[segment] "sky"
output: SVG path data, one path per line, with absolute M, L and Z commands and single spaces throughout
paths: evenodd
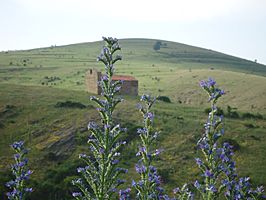
M 266 64 L 266 0 L 111 0 L 18 0 L 0 0 L 0 50 L 15 50 L 36 48 L 54 45 L 63 45 L 76 43 L 97 41 L 101 40 L 102 36 L 115 37 L 120 39 L 125 38 L 144 38 L 159 39 L 183 43 L 195 46 L 206 48 L 254 61 L 256 59 L 258 63 Z

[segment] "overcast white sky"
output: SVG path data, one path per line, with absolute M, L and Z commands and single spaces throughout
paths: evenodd
M 251 60 L 257 59 L 259 63 L 266 64 L 266 0 L 149 0 L 53 0 L 0 0 L 0 50 L 28 49 L 56 45 L 60 45 L 101 40 L 101 36 L 110 36 L 120 38 L 148 38 L 168 40 L 211 49 Z

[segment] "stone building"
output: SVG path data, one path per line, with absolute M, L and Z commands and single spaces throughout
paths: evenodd
M 119 75 L 114 75 L 112 79 L 113 81 L 122 80 L 123 82 L 123 83 L 121 87 L 120 94 L 136 96 L 138 95 L 138 80 L 136 80 L 133 76 Z M 101 72 L 98 71 L 94 69 L 89 69 L 86 73 L 85 79 L 86 89 L 88 92 L 100 95 L 101 93 L 101 88 L 102 87 L 98 86 L 98 83 L 101 79 Z

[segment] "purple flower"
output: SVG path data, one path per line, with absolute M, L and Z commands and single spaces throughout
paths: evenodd
M 91 129 L 97 129 L 98 127 L 96 123 L 94 122 L 89 122 L 88 127 L 89 131 Z
M 17 159 L 18 159 L 22 156 L 19 154 L 14 154 L 14 158 Z
M 145 94 L 143 94 L 140 99 L 141 101 L 145 101 L 150 99 L 150 96 Z
M 78 173 L 84 172 L 86 170 L 84 168 L 80 167 L 78 167 L 77 170 Z
M 99 148 L 99 153 L 103 154 L 105 150 L 103 149 L 105 148 Z
M 157 156 L 163 151 L 160 149 L 156 149 L 154 153 L 155 156 Z
M 143 109 L 143 107 L 139 102 L 136 106 L 137 109 L 139 110 Z
M 218 191 L 217 190 L 215 186 L 213 185 L 209 185 L 209 186 L 210 187 L 206 188 L 214 193 Z
M 136 186 L 136 183 L 133 179 L 131 184 L 133 188 L 134 187 Z
M 104 127 L 104 129 L 108 129 L 112 127 L 108 124 L 105 124 Z
M 198 166 L 202 166 L 203 164 L 202 160 L 199 158 L 197 158 L 195 159 Z
M 146 167 L 143 165 L 137 165 L 136 163 L 135 168 L 137 173 L 141 174 L 146 172 Z
M 10 187 L 16 184 L 16 182 L 12 180 L 8 182 L 5 184 L 7 187 Z
M 24 188 L 25 192 L 32 192 L 34 190 L 31 188 L 25 188 L 25 190 Z
M 120 162 L 118 161 L 120 160 L 116 159 L 112 161 L 113 166 L 114 165 Z
M 14 142 L 11 146 L 14 150 L 18 150 L 22 149 L 23 145 L 24 145 L 24 141 L 17 141 L 19 142 Z
M 200 86 L 200 87 L 204 88 L 208 86 L 207 82 L 203 80 L 201 80 L 199 84 Z
M 108 80 L 108 76 L 107 75 L 103 75 L 101 78 L 102 81 L 107 81 Z
M 208 82 L 207 82 L 209 87 L 213 87 L 216 83 L 216 81 L 210 77 L 208 78 Z
M 125 190 L 120 190 L 119 193 L 119 200 L 125 200 L 129 198 L 129 193 L 132 191 L 130 190 L 132 189 L 128 188 Z
M 194 183 L 194 186 L 198 189 L 199 189 L 201 185 L 200 184 L 197 179 Z
M 157 171 L 156 167 L 150 165 L 149 168 L 151 173 L 156 173 Z
M 127 174 L 125 173 L 128 173 L 128 169 L 122 168 L 116 168 L 116 172 L 117 171 Z
M 82 153 L 83 154 L 79 154 L 79 158 L 87 158 L 87 155 Z
M 72 195 L 74 197 L 81 197 L 83 195 L 79 192 L 73 192 Z
M 121 90 L 121 86 L 116 86 L 114 90 L 114 92 L 119 92 Z
M 255 192 L 258 193 L 263 193 L 264 191 L 264 187 L 262 186 L 260 186 L 256 188 Z
M 118 152 L 117 151 L 114 155 L 114 157 L 120 156 L 120 153 Z
M 145 114 L 144 118 L 149 119 L 151 121 L 153 121 L 154 117 L 154 114 L 151 112 L 149 112 Z
M 136 156 L 140 156 L 141 154 L 146 152 L 146 148 L 144 147 L 139 147 L 139 151 L 137 152 Z
M 137 131 L 138 134 L 146 134 L 147 133 L 147 129 L 145 128 L 138 128 Z
M 210 170 L 206 170 L 204 174 L 205 177 L 213 177 L 214 175 Z

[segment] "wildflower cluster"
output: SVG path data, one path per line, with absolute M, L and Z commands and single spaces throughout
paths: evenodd
M 24 144 L 23 140 L 18 142 L 14 142 L 11 146 L 12 149 L 15 150 L 16 154 L 14 154 L 15 164 L 11 165 L 12 173 L 15 177 L 15 180 L 12 180 L 6 183 L 6 186 L 12 190 L 12 191 L 7 193 L 8 199 L 13 200 L 24 200 L 26 197 L 28 193 L 32 192 L 32 188 L 30 188 L 26 187 L 26 182 L 29 178 L 29 177 L 32 173 L 32 171 L 28 169 L 28 159 L 24 157 L 28 152 L 28 150 L 24 148 Z
M 118 192 L 117 187 L 126 181 L 118 179 L 118 176 L 122 173 L 127 173 L 127 170 L 122 168 L 117 167 L 120 155 L 119 150 L 121 146 L 127 142 L 123 141 L 120 141 L 120 136 L 126 129 L 121 128 L 119 124 L 115 124 L 112 116 L 115 108 L 121 100 L 120 98 L 116 98 L 115 95 L 119 92 L 121 85 L 121 81 L 113 81 L 112 77 L 114 73 L 114 65 L 118 60 L 122 60 L 120 56 L 113 56 L 116 51 L 121 49 L 117 39 L 109 38 L 103 38 L 106 43 L 102 50 L 101 54 L 98 58 L 105 66 L 105 73 L 101 78 L 99 85 L 101 87 L 103 99 L 95 97 L 91 97 L 91 100 L 95 102 L 99 106 L 97 109 L 99 112 L 101 117 L 102 125 L 100 126 L 93 122 L 89 123 L 88 128 L 91 134 L 90 135 L 88 141 L 92 156 L 81 154 L 79 157 L 88 165 L 85 167 L 80 167 L 76 170 L 82 175 L 83 179 L 79 178 L 71 182 L 80 189 L 80 192 L 74 192 L 72 195 L 77 199 L 95 199 L 102 200 L 111 199 L 114 193 Z M 124 192 L 120 191 L 120 196 L 125 196 Z
M 154 140 L 158 137 L 158 132 L 155 132 L 153 126 L 154 114 L 151 109 L 156 99 L 148 95 L 144 95 L 140 98 L 144 105 L 139 105 L 139 109 L 142 114 L 144 119 L 143 122 L 143 127 L 138 129 L 138 133 L 142 142 L 140 147 L 139 145 L 139 150 L 136 155 L 137 156 L 141 157 L 137 164 L 135 166 L 136 171 L 140 176 L 140 180 L 136 182 L 133 179 L 132 185 L 137 191 L 137 199 L 144 200 L 152 199 L 156 200 L 163 199 L 167 199 L 168 197 L 167 195 L 163 195 L 163 189 L 160 185 L 161 181 L 156 168 L 152 164 L 153 159 L 160 154 L 161 150 L 152 148 Z
M 256 190 L 252 190 L 248 179 L 244 178 L 237 179 L 236 165 L 232 158 L 233 154 L 232 147 L 229 143 L 225 143 L 219 148 L 218 140 L 224 135 L 223 122 L 223 116 L 217 116 L 217 110 L 216 103 L 219 98 L 225 94 L 224 91 L 216 87 L 216 82 L 210 78 L 206 81 L 201 81 L 200 86 L 208 93 L 209 97 L 209 102 L 211 102 L 211 110 L 208 117 L 207 124 L 206 122 L 204 126 L 206 130 L 198 142 L 198 148 L 202 151 L 204 159 L 197 158 L 195 159 L 198 166 L 201 171 L 204 178 L 203 182 L 201 184 L 197 179 L 193 185 L 197 188 L 201 195 L 202 199 L 207 200 L 213 200 L 218 198 L 222 194 L 224 194 L 225 198 L 230 200 L 245 199 L 257 199 L 262 196 L 262 188 L 257 188 Z
M 224 143 L 222 148 L 221 148 L 225 155 L 220 158 L 224 160 L 223 171 L 225 175 L 226 178 L 221 181 L 221 187 L 225 189 L 224 195 L 227 200 L 236 200 L 245 199 L 254 200 L 266 198 L 263 194 L 264 190 L 262 186 L 260 186 L 255 189 L 252 188 L 252 185 L 249 177 L 238 177 L 236 170 L 235 163 L 232 159 L 232 147 L 228 143 Z

